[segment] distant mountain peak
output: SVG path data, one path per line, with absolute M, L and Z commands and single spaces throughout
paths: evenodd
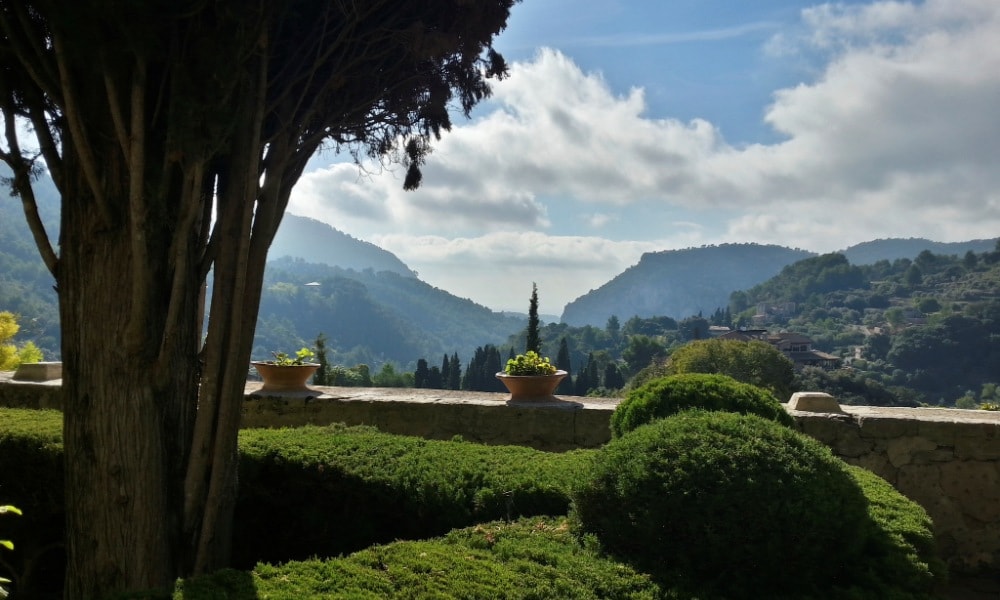
M 715 309 L 726 307 L 731 293 L 760 283 L 777 274 L 784 266 L 815 254 L 811 252 L 774 245 L 728 243 L 691 248 L 644 253 L 638 262 L 599 288 L 567 304 L 562 315 L 562 321 L 574 326 L 585 325 L 603 326 L 612 314 L 624 321 L 634 316 L 643 317 L 664 316 L 679 319 L 700 313 L 711 314 Z
M 307 217 L 286 213 L 279 228 L 268 254 L 270 260 L 287 256 L 300 258 L 312 263 L 320 263 L 358 271 L 372 268 L 375 272 L 388 271 L 408 277 L 417 277 L 415 273 L 395 255 L 369 242 L 357 239 L 320 221 Z

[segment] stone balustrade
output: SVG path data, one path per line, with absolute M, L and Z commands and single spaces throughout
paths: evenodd
M 834 453 L 849 462 L 872 470 L 926 509 L 934 521 L 935 534 L 944 557 L 955 572 L 1000 572 L 1000 412 L 928 408 L 909 409 L 878 407 L 838 406 L 833 401 L 811 394 L 806 398 L 794 398 L 786 405 L 798 429 L 831 447 Z M 549 451 L 599 447 L 610 439 L 609 418 L 619 399 L 566 397 L 548 402 L 508 403 L 504 394 L 420 389 L 316 387 L 316 393 L 285 397 L 259 396 L 260 383 L 247 383 L 242 427 L 277 427 L 340 422 L 371 425 L 388 432 L 437 439 L 461 438 L 481 443 L 523 445 Z M 0 405 L 33 408 L 59 408 L 60 382 L 12 382 L 9 374 L 0 373 Z

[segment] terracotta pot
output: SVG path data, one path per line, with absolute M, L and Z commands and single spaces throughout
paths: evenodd
M 282 366 L 267 362 L 251 362 L 263 379 L 263 387 L 257 392 L 273 392 L 277 393 L 300 392 L 309 392 L 306 382 L 321 365 L 313 363 L 308 363 L 300 365 L 294 365 Z
M 508 375 L 500 371 L 495 375 L 511 393 L 510 401 L 545 400 L 554 398 L 554 392 L 563 378 L 567 377 L 567 372 L 562 369 L 551 375 L 518 376 Z

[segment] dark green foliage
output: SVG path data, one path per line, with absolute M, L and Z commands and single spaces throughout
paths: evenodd
M 346 428 L 333 426 L 275 430 L 246 430 L 241 432 L 240 496 L 235 517 L 240 524 L 234 545 L 236 565 L 249 566 L 260 560 L 274 561 L 340 554 L 398 538 L 413 539 L 439 535 L 453 528 L 493 519 L 542 514 L 564 515 L 568 506 L 568 490 L 588 465 L 588 453 L 580 451 L 562 454 L 545 453 L 522 447 L 489 447 L 472 443 L 435 441 L 384 434 L 368 428 Z
M 555 393 L 558 395 L 572 395 L 574 391 L 574 384 L 572 376 L 572 365 L 571 358 L 566 337 L 561 337 L 560 344 L 555 365 L 557 369 L 566 371 L 568 375 L 560 381 Z
M 580 545 L 568 530 L 564 519 L 531 519 L 510 523 L 494 522 L 452 532 L 444 537 L 425 541 L 398 542 L 366 549 L 346 557 L 323 561 L 293 562 L 279 566 L 257 565 L 251 573 L 229 570 L 179 583 L 174 598 L 186 600 L 225 598 L 229 600 L 339 598 L 372 599 L 448 598 L 472 600 L 499 598 L 590 600 L 613 598 L 641 600 L 677 597 L 663 591 L 646 576 Z
M 624 377 L 616 363 L 610 362 L 605 366 L 603 385 L 607 390 L 619 390 L 624 387 L 625 383 Z
M 417 362 L 417 366 L 414 375 L 414 388 L 427 388 L 429 372 L 427 360 L 421 357 Z
M 669 587 L 677 585 L 702 598 L 754 599 L 783 597 L 848 598 L 927 597 L 935 580 L 921 563 L 934 554 L 923 545 L 931 535 L 924 511 L 900 498 L 881 498 L 877 507 L 869 510 L 865 490 L 849 469 L 822 444 L 787 427 L 754 415 L 690 411 L 646 425 L 612 441 L 597 455 L 593 478 L 574 492 L 574 514 L 582 532 L 596 535 L 605 550 Z M 883 518 L 897 510 L 909 516 L 894 533 L 868 512 Z M 889 491 L 878 487 L 879 497 Z M 915 581 L 910 576 L 925 575 Z
M 710 411 L 724 411 L 745 414 L 752 414 L 790 426 L 794 422 L 778 401 L 767 391 L 745 383 L 741 383 L 725 375 L 690 373 L 657 378 L 631 390 L 613 413 L 611 419 L 612 437 L 620 437 L 641 426 L 691 408 L 698 408 Z
M 462 380 L 462 389 L 472 391 L 484 391 L 501 392 L 505 389 L 502 383 L 494 376 L 502 370 L 500 353 L 497 347 L 490 345 L 477 348 L 467 367 Z
M 910 327 L 895 336 L 886 359 L 895 367 L 908 373 L 907 385 L 921 390 L 932 399 L 941 398 L 952 400 L 962 395 L 965 389 L 977 389 L 984 383 L 998 381 L 1000 370 L 1000 303 L 995 301 L 968 315 L 953 314 L 922 327 Z
M 905 393 L 897 393 L 905 390 L 894 390 L 883 385 L 869 374 L 858 370 L 842 370 L 830 371 L 815 367 L 805 367 L 797 374 L 796 387 L 802 391 L 824 392 L 834 396 L 841 405 L 890 406 L 917 407 L 918 403 Z
M 868 470 L 854 466 L 848 466 L 849 472 L 863 491 L 867 502 L 868 517 L 864 555 L 867 559 L 852 573 L 858 582 L 863 582 L 868 589 L 882 591 L 870 597 L 889 598 L 917 598 L 928 597 L 928 590 L 947 579 L 946 566 L 938 555 L 932 529 L 932 522 L 922 507 L 902 495 L 886 481 Z
M 662 344 L 655 339 L 644 335 L 634 335 L 629 337 L 628 347 L 622 352 L 622 357 L 626 363 L 630 372 L 634 374 L 647 367 L 657 359 L 666 355 L 666 349 Z
M 320 333 L 315 340 L 315 346 L 316 362 L 320 365 L 312 379 L 312 384 L 319 386 L 326 386 L 330 385 L 329 361 L 327 357 L 326 342 L 326 338 L 324 334 Z
M 538 514 L 565 515 L 571 488 L 587 478 L 595 455 L 607 464 L 606 452 L 545 453 L 518 447 L 488 447 L 459 442 L 438 442 L 382 434 L 368 428 L 333 427 L 286 430 L 250 430 L 241 432 L 241 485 L 235 542 L 243 568 L 267 558 L 278 562 L 315 555 L 332 556 L 402 537 L 428 537 L 480 521 Z M 444 539 L 371 548 L 344 559 L 258 567 L 251 573 L 232 570 L 186 582 L 176 598 L 302 598 L 330 596 L 367 598 L 413 597 L 417 590 L 460 598 L 707 598 L 720 573 L 727 577 L 754 556 L 743 551 L 719 554 L 727 565 L 695 584 L 695 592 L 657 586 L 631 568 L 602 558 L 570 538 L 561 522 L 535 519 L 510 525 L 491 523 L 448 533 Z M 3 522 L 4 535 L 15 541 L 17 551 L 6 555 L 18 584 L 46 597 L 57 597 L 63 569 L 61 539 L 64 531 L 61 426 L 60 412 L 0 409 L 0 498 L 25 510 L 23 516 Z M 816 598 L 921 598 L 927 588 L 943 576 L 943 565 L 936 557 L 927 514 L 874 475 L 854 467 L 849 472 L 867 496 L 867 519 L 856 528 L 838 515 L 834 522 L 838 544 L 818 543 L 824 552 L 839 547 L 846 533 L 861 532 L 864 561 L 850 564 L 850 581 L 837 583 L 848 592 L 820 594 Z M 803 480 L 798 457 L 812 454 L 796 436 L 785 449 L 767 447 L 772 440 L 788 440 L 759 424 L 750 424 L 740 439 L 745 445 L 730 445 L 731 427 L 693 436 L 696 440 L 716 439 L 685 462 L 669 461 L 695 474 L 707 463 L 736 468 L 740 475 L 720 482 L 738 489 L 706 498 L 724 509 L 702 521 L 691 552 L 702 552 L 702 543 L 718 543 L 723 534 L 716 516 L 745 515 L 743 522 L 780 531 L 781 522 L 739 494 L 762 493 L 775 511 L 799 510 L 789 494 L 773 492 L 763 475 L 747 485 L 744 467 L 768 458 L 788 462 L 781 485 Z M 605 513 L 625 518 L 618 503 Z M 667 503 L 655 513 L 678 514 Z M 645 460 L 647 452 L 623 453 Z
M 241 430 L 240 491 L 237 501 L 233 564 L 248 568 L 260 560 L 283 561 L 314 556 L 334 556 L 400 538 L 426 538 L 478 522 L 532 515 L 566 515 L 570 488 L 589 468 L 591 452 L 547 453 L 521 447 L 492 447 L 458 441 L 434 441 L 384 434 L 370 428 L 332 426 L 274 430 Z M 60 412 L 0 408 L 0 498 L 23 509 L 24 516 L 4 522 L 4 536 L 17 541 L 16 551 L 6 557 L 20 574 L 26 560 L 45 552 L 38 567 L 52 566 L 61 575 L 60 541 L 64 530 L 61 426 Z M 36 571 L 36 585 L 59 577 Z
M 12 553 L 5 549 L 0 566 L 0 576 L 13 580 L 14 597 L 20 597 L 22 591 L 31 590 L 56 596 L 61 589 L 62 572 L 65 567 L 63 543 L 65 514 L 63 492 L 62 414 L 56 410 L 0 409 L 0 504 L 11 504 L 21 509 L 23 514 L 15 518 L 4 518 L 0 524 L 1 538 L 13 541 L 16 547 Z
M 525 352 L 532 351 L 541 355 L 541 342 L 539 332 L 538 299 L 537 286 L 533 283 L 532 288 L 532 292 L 529 303 L 529 313 L 526 337 Z
M 708 339 L 692 341 L 677 349 L 670 355 L 668 369 L 671 374 L 694 373 L 714 373 L 730 376 L 738 381 L 766 389 L 782 400 L 789 397 L 795 376 L 794 364 L 782 351 L 768 342 L 757 340 Z
M 816 257 L 804 259 L 784 267 L 779 275 L 748 290 L 746 302 L 749 307 L 761 302 L 805 302 L 812 294 L 822 294 L 845 288 L 865 288 L 869 285 L 865 273 L 858 267 L 850 265 L 844 254 L 832 253 Z
M 453 353 L 448 363 L 448 370 L 447 377 L 444 378 L 447 389 L 457 390 L 461 389 L 462 372 L 460 360 L 457 353 Z

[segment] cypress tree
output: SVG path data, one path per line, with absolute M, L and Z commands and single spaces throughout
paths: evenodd
M 541 355 L 541 344 L 539 336 L 538 299 L 536 283 L 532 283 L 532 292 L 529 305 L 529 313 L 525 351 L 533 351 Z
M 442 375 L 439 367 L 435 366 L 429 369 L 427 383 L 427 387 L 433 389 L 442 389 Z
M 418 360 L 416 370 L 414 374 L 414 388 L 423 388 L 427 387 L 427 382 L 429 374 L 428 365 L 427 361 L 422 358 Z
M 560 346 L 556 362 L 557 369 L 566 371 L 567 375 L 560 383 L 556 390 L 556 394 L 568 395 L 572 395 L 574 391 L 573 380 L 570 375 L 571 371 L 571 357 L 566 337 L 563 337 L 560 342 Z
M 624 378 L 616 363 L 610 362 L 605 366 L 604 379 L 604 387 L 609 390 L 618 390 L 624 387 L 625 383 Z
M 494 375 L 502 370 L 500 354 L 498 349 L 494 346 L 488 344 L 486 352 L 486 361 L 484 367 L 483 391 L 495 391 L 500 392 L 505 390 L 503 385 Z
M 447 383 L 449 389 L 457 390 L 461 389 L 461 364 L 456 351 L 452 356 L 450 362 Z
M 320 366 L 315 373 L 312 380 L 313 385 L 327 386 L 332 384 L 329 372 L 329 368 L 325 344 L 326 339 L 324 334 L 320 333 L 315 341 L 316 349 L 316 360 Z
M 450 358 L 447 354 L 444 353 L 440 369 L 442 380 L 442 384 L 441 389 L 451 389 L 449 387 L 451 379 L 450 370 L 451 365 Z

